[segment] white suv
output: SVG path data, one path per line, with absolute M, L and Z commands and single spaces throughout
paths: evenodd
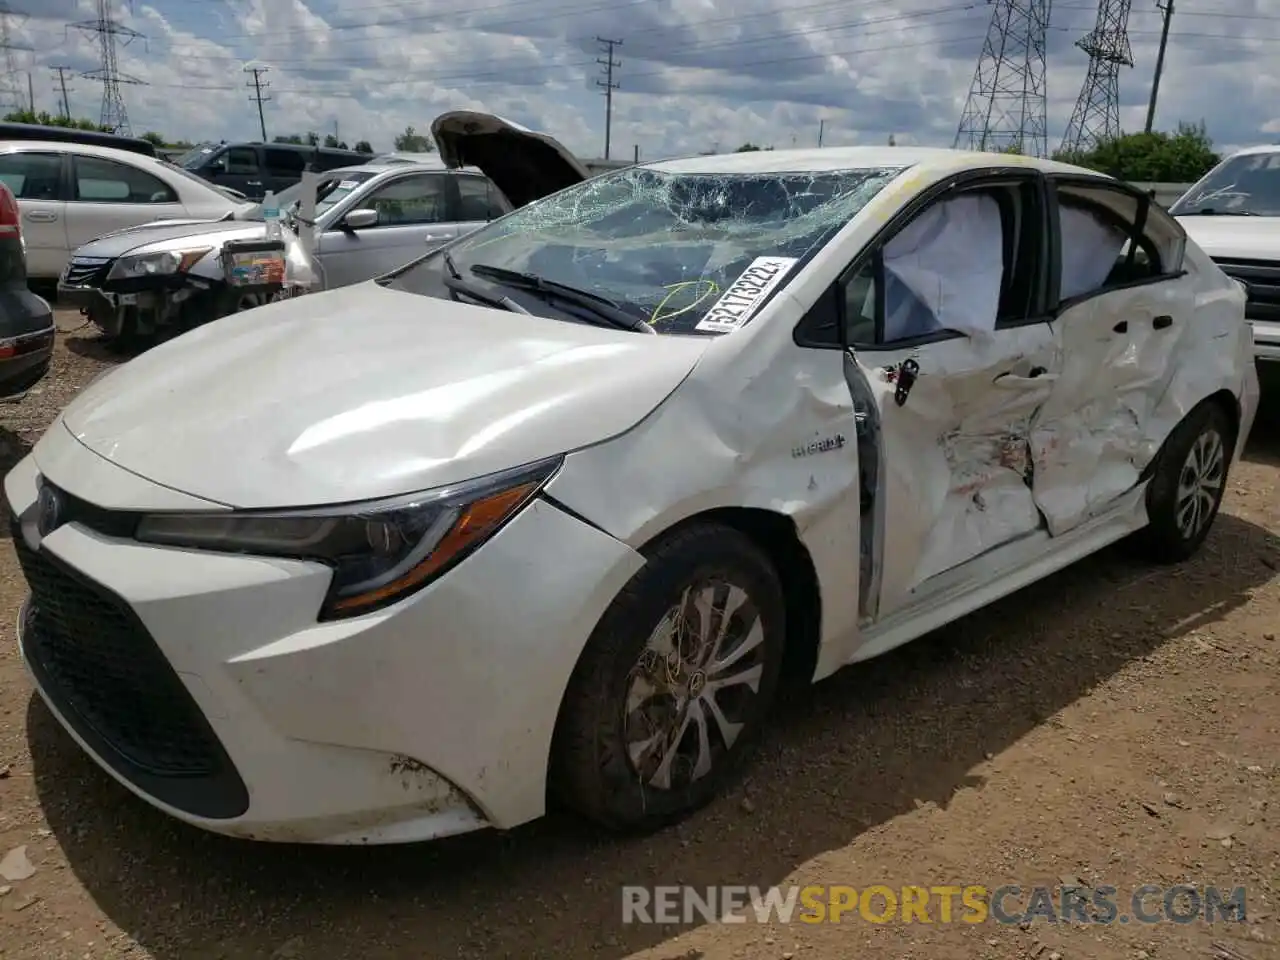
M 112 148 L 56 141 L 1 141 L 0 146 L 0 179 L 15 195 L 22 215 L 29 277 L 39 280 L 57 279 L 74 249 L 106 233 L 158 220 L 214 220 L 250 204 L 162 160 Z
M 1171 206 L 1169 211 L 1179 220 L 1189 236 L 1230 276 L 1246 284 L 1249 295 L 1245 313 L 1253 328 L 1256 359 L 1280 362 L 1280 144 L 1246 148 L 1224 159 Z

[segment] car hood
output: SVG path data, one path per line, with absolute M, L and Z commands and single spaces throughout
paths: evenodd
M 61 421 L 85 446 L 127 470 L 174 489 L 231 506 L 263 508 L 315 505 L 390 496 L 450 484 L 606 440 L 634 426 L 666 398 L 691 371 L 710 339 L 643 335 L 418 296 L 367 282 L 331 292 L 308 295 L 223 318 L 148 351 L 93 383 L 66 408 Z
M 1203 216 L 1189 215 L 1176 218 L 1192 240 L 1212 258 L 1280 260 L 1280 217 Z
M 149 247 L 161 250 L 191 246 L 193 242 L 205 237 L 213 237 L 218 244 L 230 239 L 251 237 L 265 233 L 265 225 L 258 221 L 230 220 L 174 220 L 154 222 L 119 231 L 99 237 L 74 250 L 74 257 L 114 258 Z
M 472 166 L 481 170 L 515 206 L 519 207 L 588 179 L 590 174 L 578 159 L 554 138 L 493 115 L 475 111 L 451 111 L 436 117 L 431 129 L 442 159 L 450 167 Z

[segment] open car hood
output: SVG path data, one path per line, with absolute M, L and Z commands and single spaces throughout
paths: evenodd
M 451 168 L 470 166 L 478 168 L 497 186 L 513 205 L 519 207 L 588 179 L 590 174 L 578 159 L 554 138 L 493 115 L 475 111 L 452 111 L 441 115 L 432 123 L 431 131 L 440 151 L 441 159 Z

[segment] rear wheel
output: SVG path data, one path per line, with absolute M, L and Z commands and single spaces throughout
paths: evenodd
M 616 830 L 652 830 L 683 817 L 711 800 L 756 742 L 778 684 L 784 641 L 784 602 L 778 578 L 767 557 L 748 538 L 732 528 L 709 524 L 685 528 L 650 551 L 647 564 L 618 595 L 594 632 L 570 681 L 557 732 L 552 771 L 552 786 L 561 802 L 600 824 Z
M 1195 408 L 1171 433 L 1162 449 L 1147 491 L 1148 527 L 1138 534 L 1137 543 L 1148 558 L 1161 563 L 1181 562 L 1193 555 L 1207 536 L 1220 508 L 1231 459 L 1234 435 L 1230 418 L 1219 403 L 1208 401 Z

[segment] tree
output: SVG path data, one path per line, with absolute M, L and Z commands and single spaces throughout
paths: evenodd
M 413 125 L 408 125 L 402 134 L 396 136 L 394 143 L 394 149 L 399 152 L 420 153 L 434 151 L 435 146 L 430 137 L 418 134 Z
M 374 152 L 372 145 L 366 140 L 361 140 L 356 143 L 354 148 L 356 152 L 372 155 Z
M 312 131 L 305 134 L 305 144 L 312 146 L 319 146 L 321 137 L 316 132 Z
M 167 145 L 164 137 L 160 134 L 154 131 L 149 131 L 142 134 L 141 138 L 151 143 L 157 147 L 164 147 Z
M 326 148 L 347 150 L 349 147 L 345 141 L 340 141 L 336 135 L 332 134 L 327 134 L 324 139 L 324 145 Z
M 90 131 L 110 132 L 108 128 L 89 119 L 69 118 L 53 115 L 46 112 L 33 112 L 29 110 L 24 110 L 10 113 L 4 116 L 4 122 L 24 123 L 45 126 L 78 129 Z
M 273 138 L 273 142 L 283 144 L 293 144 L 300 145 L 304 143 L 302 135 L 292 134 L 290 135 L 279 135 Z
M 1180 123 L 1174 133 L 1161 132 L 1125 134 L 1098 144 L 1093 150 L 1054 154 L 1056 159 L 1103 172 L 1124 180 L 1135 182 L 1189 183 L 1197 180 L 1219 162 L 1220 156 L 1214 152 L 1203 121 L 1197 124 Z

